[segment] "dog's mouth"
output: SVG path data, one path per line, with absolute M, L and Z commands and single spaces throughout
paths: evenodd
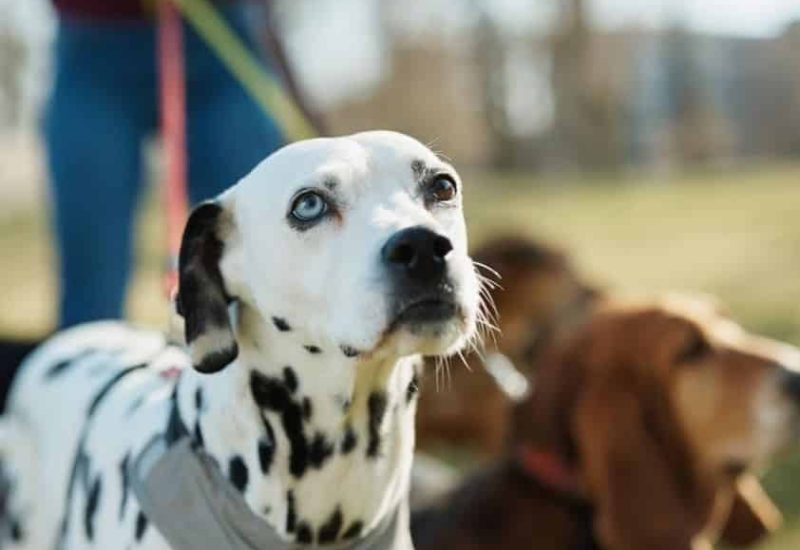
M 456 302 L 452 298 L 446 297 L 426 297 L 409 302 L 402 307 L 395 318 L 395 325 L 406 324 L 416 325 L 420 324 L 437 323 L 445 322 L 454 318 L 458 310 Z
M 463 342 L 470 329 L 469 317 L 465 305 L 451 284 L 440 284 L 433 288 L 421 289 L 394 294 L 389 316 L 389 324 L 384 333 L 384 337 L 390 337 L 395 350 L 402 354 L 440 355 L 451 353 L 454 347 Z
M 454 289 L 451 284 L 439 284 L 435 288 L 425 289 L 420 289 L 395 295 L 392 319 L 392 328 L 403 326 L 412 328 L 442 325 L 456 318 L 460 310 Z
M 748 463 L 745 461 L 737 459 L 730 459 L 723 464 L 723 471 L 725 475 L 732 479 L 735 479 L 746 473 L 748 471 L 749 467 Z

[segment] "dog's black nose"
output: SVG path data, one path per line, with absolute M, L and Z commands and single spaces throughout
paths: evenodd
M 781 383 L 784 394 L 796 403 L 800 404 L 800 373 L 793 370 L 784 369 L 781 374 L 782 378 Z
M 399 271 L 410 280 L 417 283 L 426 284 L 438 282 L 444 276 L 446 268 L 446 257 L 453 248 L 449 239 L 425 227 L 417 226 L 399 231 L 389 238 L 382 250 L 382 258 L 385 264 L 394 271 Z

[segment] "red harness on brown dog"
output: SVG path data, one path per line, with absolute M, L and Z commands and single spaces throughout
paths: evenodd
M 571 497 L 577 500 L 584 500 L 584 492 L 581 481 L 577 473 L 559 456 L 555 452 L 524 444 L 519 446 L 517 453 L 518 460 L 524 471 L 531 477 L 544 486 L 565 496 Z
M 601 550 L 594 536 L 594 509 L 587 497 L 586 492 L 578 472 L 557 453 L 551 450 L 540 448 L 527 444 L 517 446 L 516 454 L 516 462 L 524 474 L 532 481 L 548 492 L 570 510 L 579 526 L 579 531 L 576 535 L 577 542 L 571 550 Z

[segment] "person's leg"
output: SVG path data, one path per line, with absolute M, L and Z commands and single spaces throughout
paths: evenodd
M 211 198 L 232 185 L 249 172 L 259 162 L 284 143 L 283 136 L 272 118 L 264 112 L 218 60 L 214 53 L 193 33 L 189 32 L 186 37 L 189 54 L 188 110 L 189 188 L 191 201 L 195 203 Z M 243 19 L 243 10 L 236 8 L 226 10 L 226 16 L 240 36 L 244 37 L 251 50 L 255 49 L 253 41 L 247 33 Z
M 130 268 L 132 222 L 141 176 L 141 143 L 150 122 L 144 107 L 146 88 L 135 76 L 137 63 L 146 63 L 133 57 L 148 55 L 145 45 L 139 44 L 140 51 L 135 49 L 139 29 L 127 41 L 108 29 L 93 29 L 94 23 L 61 22 L 56 49 L 56 75 L 45 126 L 45 130 L 53 203 L 53 219 L 59 259 L 60 295 L 59 327 L 105 318 L 119 318 L 122 314 L 126 285 Z

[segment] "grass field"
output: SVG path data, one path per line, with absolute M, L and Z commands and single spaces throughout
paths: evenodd
M 499 232 L 512 231 L 549 239 L 569 249 L 582 273 L 610 288 L 637 293 L 674 289 L 688 289 L 715 294 L 728 306 L 734 316 L 751 329 L 800 344 L 800 166 L 764 166 L 732 171 L 699 173 L 690 176 L 657 178 L 632 175 L 614 178 L 590 178 L 566 177 L 539 179 L 523 176 L 473 173 L 466 175 L 467 213 L 473 244 Z M 0 218 L 0 287 L 4 290 L 4 307 L 0 309 L 0 334 L 38 334 L 52 325 L 54 297 L 51 254 L 43 207 L 24 205 L 8 209 Z M 164 326 L 167 316 L 160 286 L 160 220 L 151 204 L 141 221 L 141 236 L 137 249 L 139 268 L 133 286 L 130 315 L 139 321 Z M 800 458 L 786 461 L 766 476 L 767 486 L 788 516 L 789 526 L 762 548 L 773 550 L 800 548 Z

